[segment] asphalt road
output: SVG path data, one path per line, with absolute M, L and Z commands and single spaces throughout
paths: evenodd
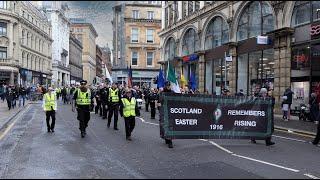
M 251 144 L 249 140 L 214 139 L 210 140 L 174 140 L 174 149 L 169 149 L 159 135 L 158 120 L 150 120 L 150 114 L 141 109 L 142 117 L 136 119 L 136 127 L 133 132 L 132 141 L 126 141 L 125 136 L 124 121 L 119 115 L 118 131 L 113 130 L 113 122 L 108 130 L 107 125 L 107 120 L 103 120 L 99 115 L 92 114 L 90 120 L 86 138 L 81 138 L 75 113 L 71 112 L 71 106 L 61 104 L 58 108 L 55 133 L 47 133 L 45 115 L 41 108 L 40 104 L 31 104 L 26 107 L 10 124 L 7 128 L 0 133 L 0 178 L 132 178 L 238 178 L 247 178 L 251 179 L 262 178 L 284 178 L 288 179 L 307 178 L 315 178 L 320 177 L 320 147 L 314 146 L 309 143 L 312 139 L 276 131 L 272 140 L 276 142 L 275 146 L 266 147 L 264 141 L 260 141 L 256 144 Z

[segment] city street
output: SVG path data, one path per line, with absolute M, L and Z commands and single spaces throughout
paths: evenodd
M 309 143 L 311 138 L 301 137 L 284 133 L 275 132 L 272 140 L 276 142 L 275 146 L 267 147 L 263 141 L 257 141 L 256 145 L 247 140 L 214 139 L 210 140 L 173 140 L 174 148 L 170 150 L 159 136 L 158 120 L 150 120 L 150 112 L 141 111 L 142 117 L 136 119 L 136 128 L 134 129 L 131 142 L 125 140 L 124 121 L 119 115 L 119 131 L 113 130 L 113 122 L 108 130 L 107 125 L 107 120 L 103 120 L 99 115 L 91 114 L 91 118 L 85 139 L 81 139 L 75 112 L 71 112 L 71 105 L 64 105 L 59 102 L 55 132 L 47 134 L 45 116 L 40 104 L 30 104 L 12 120 L 8 126 L 0 132 L 0 178 L 7 178 L 253 178 L 315 178 L 320 177 L 320 171 L 319 166 L 320 158 L 319 154 L 320 148 Z

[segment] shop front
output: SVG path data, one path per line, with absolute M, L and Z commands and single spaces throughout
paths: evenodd
M 269 40 L 268 44 L 257 44 L 257 38 L 253 38 L 243 41 L 238 44 L 237 51 L 238 56 L 237 57 L 237 93 L 242 89 L 245 94 L 252 96 L 256 95 L 263 87 L 268 89 L 268 91 L 274 91 L 275 62 L 274 58 L 273 39 L 275 39 L 271 36 L 267 36 Z

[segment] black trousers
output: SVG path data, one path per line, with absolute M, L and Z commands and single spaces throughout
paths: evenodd
M 95 106 L 95 114 L 98 114 L 100 110 L 100 115 L 102 114 L 101 110 L 102 112 L 101 101 L 97 101 L 97 106 Z
M 7 104 L 10 111 L 12 105 L 12 101 L 7 99 Z
M 107 118 L 108 110 L 106 107 L 107 103 L 106 105 L 106 102 L 102 102 L 102 114 L 103 118 Z
M 150 102 L 149 98 L 148 100 L 147 98 L 145 101 L 145 110 L 148 111 L 149 106 Z
M 88 123 L 90 120 L 90 111 L 78 108 L 77 110 L 78 114 L 77 120 L 78 118 L 79 122 L 79 128 L 81 132 L 85 132 L 86 128 L 88 127 Z
M 110 126 L 112 117 L 114 113 L 114 128 L 117 128 L 118 117 L 119 109 L 119 105 L 117 104 L 111 104 L 110 106 L 109 104 L 109 108 L 108 121 L 108 126 Z
M 154 101 L 152 102 L 151 100 L 150 104 L 151 110 L 151 118 L 155 118 L 156 113 L 155 102 Z
M 135 126 L 135 117 L 133 116 L 128 116 L 130 117 L 126 117 L 124 118 L 125 122 L 126 137 L 130 137 L 133 130 Z
M 320 122 L 318 122 L 317 131 L 316 137 L 315 138 L 313 142 L 315 143 L 313 144 L 318 144 L 320 140 Z
M 55 118 L 56 120 L 55 115 L 55 111 L 46 111 L 46 118 L 47 128 L 53 130 L 54 130 L 55 124 Z M 50 116 L 52 120 L 51 125 L 50 124 Z

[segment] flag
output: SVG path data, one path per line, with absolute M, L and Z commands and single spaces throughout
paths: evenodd
M 161 68 L 160 67 L 159 74 L 157 80 L 157 88 L 161 88 L 162 86 L 162 89 L 165 85 L 165 80 L 163 72 Z
M 127 84 L 129 85 L 127 86 L 131 88 L 132 86 L 132 69 L 130 64 L 130 69 L 128 71 L 128 83 Z
M 175 72 L 173 68 L 174 67 L 171 67 L 169 62 L 168 60 L 167 76 L 167 80 L 171 82 L 172 90 L 176 93 L 181 93 L 179 86 L 178 81 L 176 77 Z
M 187 81 L 184 76 L 181 70 L 180 81 L 182 89 L 187 83 Z
M 190 86 L 193 91 L 195 91 L 197 88 L 196 78 L 194 73 L 191 72 L 190 77 Z

